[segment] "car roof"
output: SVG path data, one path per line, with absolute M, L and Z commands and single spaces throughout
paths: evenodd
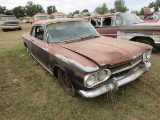
M 94 18 L 98 18 L 105 17 L 112 16 L 112 17 L 118 14 L 119 13 L 112 13 L 108 14 L 98 15 L 93 16 L 85 17 L 87 19 Z
M 47 25 L 48 24 L 53 23 L 66 22 L 79 21 L 86 21 L 88 20 L 77 18 L 58 18 L 56 19 L 50 19 L 44 20 L 40 20 L 34 23 L 34 25 L 39 24 Z

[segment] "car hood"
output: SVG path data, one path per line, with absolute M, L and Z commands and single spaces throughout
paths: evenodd
M 67 56 L 67 59 L 71 59 L 75 61 L 79 61 L 82 63 L 86 61 L 81 60 L 81 61 L 78 59 L 84 58 L 91 61 L 97 65 L 99 67 L 101 67 L 107 65 L 114 65 L 129 61 L 133 60 L 135 58 L 143 53 L 148 49 L 149 49 L 153 48 L 151 46 L 140 43 L 133 42 L 129 41 L 121 40 L 108 37 L 102 37 L 103 36 L 90 40 L 86 40 L 77 42 L 69 43 L 61 45 L 61 49 L 58 54 L 59 55 L 63 56 Z M 73 53 L 82 57 L 81 58 L 79 57 L 74 57 Z M 68 51 L 73 52 L 68 54 Z M 65 59 L 63 58 L 62 58 L 63 60 Z

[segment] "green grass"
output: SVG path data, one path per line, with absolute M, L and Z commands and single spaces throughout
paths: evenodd
M 160 67 L 155 65 L 151 69 L 151 71 L 145 74 L 136 81 L 129 84 L 120 88 L 118 92 L 114 93 L 106 94 L 96 98 L 90 99 L 86 99 L 79 96 L 77 97 L 71 97 L 67 95 L 62 91 L 60 86 L 56 78 L 49 74 L 39 63 L 26 53 L 26 50 L 22 43 L 20 43 L 11 46 L 5 49 L 1 52 L 0 61 L 0 93 L 1 97 L 0 102 L 0 119 L 3 120 L 9 119 L 13 119 L 19 120 L 24 119 L 28 120 L 29 119 L 37 120 L 41 119 L 46 120 L 52 120 L 54 119 L 59 120 L 78 119 L 76 120 L 87 119 L 104 120 L 108 119 L 112 120 L 119 119 L 158 119 L 160 116 L 159 112 L 160 108 L 159 102 L 160 100 L 160 76 L 157 71 L 160 71 Z
M 160 53 L 153 54 L 151 60 L 152 66 L 149 72 L 143 75 L 135 81 L 122 87 L 115 93 L 105 94 L 96 98 L 90 99 L 86 99 L 79 96 L 75 97 L 71 97 L 64 93 L 61 88 L 57 79 L 53 76 L 38 63 L 35 59 L 28 55 L 25 48 L 22 43 L 21 34 L 24 32 L 28 32 L 31 26 L 24 23 L 22 31 L 13 31 L 4 33 L 0 32 L 0 35 L 3 35 L 0 40 L 0 105 L 0 120 L 76 120 L 117 120 L 158 120 L 160 117 L 160 101 Z M 13 39 L 9 39 L 11 35 Z

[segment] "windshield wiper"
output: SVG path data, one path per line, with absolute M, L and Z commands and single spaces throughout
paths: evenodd
M 65 41 L 67 45 L 67 43 L 70 43 L 77 42 L 86 40 L 86 38 L 93 37 L 99 37 L 99 35 L 89 35 L 89 36 L 78 38 L 73 40 Z
M 81 37 L 81 39 L 83 39 L 91 37 L 100 37 L 97 35 L 88 35 L 90 36 Z

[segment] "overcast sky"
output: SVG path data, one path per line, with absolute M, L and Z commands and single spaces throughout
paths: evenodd
M 47 8 L 47 6 L 52 5 L 56 6 L 56 8 L 58 11 L 66 13 L 73 12 L 76 10 L 78 10 L 82 11 L 84 9 L 88 9 L 90 13 L 91 12 L 95 10 L 94 9 L 98 6 L 104 4 L 102 3 L 106 3 L 108 8 L 114 8 L 114 1 L 116 0 L 30 0 L 35 4 L 39 4 L 43 6 L 44 10 L 48 9 Z M 150 2 L 154 2 L 157 0 L 125 0 L 125 5 L 129 8 L 130 12 L 132 10 L 136 10 L 140 11 L 141 8 L 145 6 L 148 6 Z M 17 6 L 25 6 L 28 0 L 0 0 L 0 5 L 2 6 L 6 6 L 7 9 L 12 9 Z

